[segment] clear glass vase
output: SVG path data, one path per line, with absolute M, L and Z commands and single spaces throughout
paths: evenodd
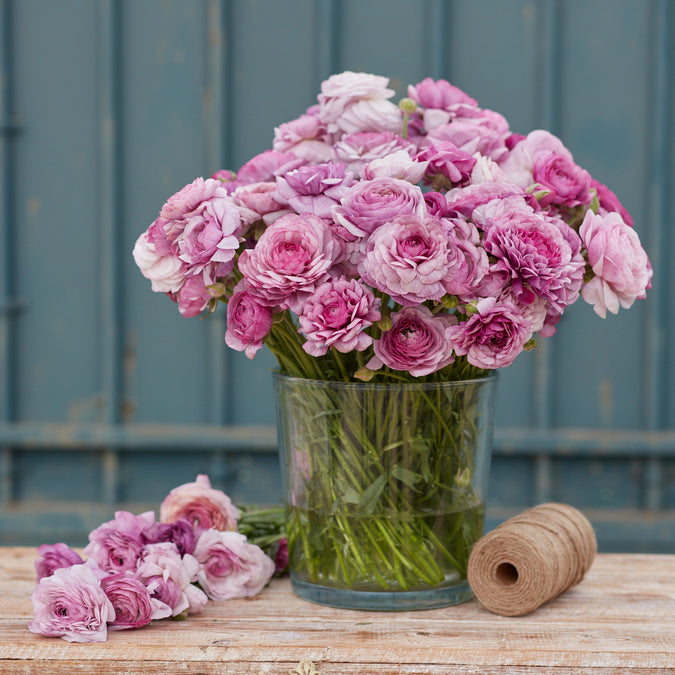
M 479 379 L 444 383 L 348 383 L 302 379 L 274 373 L 283 488 L 287 511 L 287 527 L 290 573 L 295 594 L 307 600 L 338 607 L 375 610 L 423 609 L 457 604 L 473 597 L 465 576 L 471 547 L 482 535 L 493 431 L 497 373 Z

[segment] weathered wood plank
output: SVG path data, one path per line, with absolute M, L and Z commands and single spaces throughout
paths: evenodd
M 384 613 L 340 610 L 307 603 L 294 596 L 287 580 L 275 581 L 256 598 L 209 604 L 204 613 L 182 622 L 159 621 L 140 630 L 110 633 L 107 643 L 80 645 L 32 634 L 25 628 L 32 615 L 30 596 L 35 583 L 33 564 L 36 549 L 26 548 L 0 548 L 0 672 L 5 673 L 178 673 L 287 673 L 303 659 L 310 658 L 322 675 L 360 673 L 584 673 L 630 673 L 673 672 L 675 657 L 675 555 L 599 555 L 586 578 L 567 593 L 525 617 L 509 618 L 490 614 L 474 601 L 460 606 L 421 612 Z

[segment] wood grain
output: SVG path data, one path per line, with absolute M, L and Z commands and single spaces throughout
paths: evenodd
M 340 610 L 307 603 L 295 597 L 287 580 L 276 580 L 256 598 L 208 604 L 204 613 L 181 622 L 161 621 L 138 630 L 111 633 L 103 644 L 73 644 L 32 634 L 25 626 L 32 617 L 31 593 L 35 584 L 35 548 L 5 548 L 0 550 L 0 673 L 15 674 L 173 674 L 265 673 L 284 675 L 308 658 L 321 675 L 449 673 L 513 674 L 628 673 L 675 672 L 675 555 L 599 555 L 585 579 L 577 586 L 527 616 L 511 618 L 491 614 L 474 601 L 455 607 L 418 612 L 387 613 Z

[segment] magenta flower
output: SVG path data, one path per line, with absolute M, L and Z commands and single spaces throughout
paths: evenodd
M 431 78 L 426 78 L 417 85 L 408 85 L 408 97 L 417 102 L 423 109 L 423 119 L 424 127 L 428 132 L 440 125 L 446 124 L 459 115 L 465 109 L 478 109 L 477 102 L 460 89 L 445 80 L 439 80 L 435 81 Z
M 115 621 L 115 609 L 101 587 L 98 579 L 91 569 L 84 565 L 77 564 L 67 568 L 56 569 L 52 575 L 41 579 L 31 596 L 34 612 L 34 618 L 28 625 L 28 629 L 32 632 L 47 636 L 60 637 L 69 642 L 104 642 L 107 637 L 107 623 Z
M 653 273 L 648 257 L 641 244 L 637 232 L 623 221 L 619 213 L 613 212 L 604 217 L 588 211 L 580 228 L 579 233 L 587 249 L 588 261 L 595 276 L 583 287 L 582 294 L 585 301 L 593 306 L 594 312 L 604 319 L 607 311 L 617 314 L 620 307 L 630 308 L 636 299 L 645 297 L 646 290 L 651 287 L 650 281 Z
M 208 476 L 200 473 L 194 482 L 181 485 L 171 490 L 160 505 L 160 523 L 173 523 L 184 518 L 190 522 L 197 532 L 212 528 L 220 530 L 237 530 L 237 520 L 242 516 L 228 496 L 220 490 L 212 488 Z
M 301 329 L 307 340 L 303 345 L 303 349 L 312 356 L 322 356 L 332 347 L 344 353 L 354 350 L 363 351 L 372 344 L 372 338 L 363 331 L 381 318 L 379 307 L 380 301 L 369 288 L 356 279 L 349 281 L 342 277 L 322 283 L 311 297 L 306 300 L 299 318 Z
M 103 523 L 89 534 L 89 542 L 82 552 L 96 563 L 100 569 L 112 574 L 135 569 L 136 565 L 146 541 L 146 532 L 154 525 L 155 515 L 153 511 L 148 511 L 140 515 L 136 515 L 126 511 L 117 511 L 113 520 Z
M 201 566 L 198 577 L 199 583 L 210 599 L 223 600 L 248 597 L 258 594 L 269 581 L 275 571 L 275 564 L 258 546 L 248 543 L 245 536 L 239 533 L 210 530 L 203 533 L 198 540 L 195 555 Z
M 471 364 L 480 368 L 491 369 L 501 368 L 510 365 L 519 353 L 523 351 L 525 344 L 532 336 L 531 326 L 514 304 L 506 300 L 498 301 L 492 298 L 483 298 L 476 303 L 476 312 L 465 321 L 453 326 L 448 327 L 446 334 L 458 356 L 465 355 Z
M 421 189 L 404 180 L 383 177 L 361 181 L 350 188 L 342 199 L 340 205 L 333 210 L 333 218 L 339 229 L 339 233 L 349 240 L 367 236 L 382 225 L 400 215 L 412 213 L 422 218 L 426 213 L 425 199 Z
M 192 523 L 186 518 L 180 518 L 171 523 L 164 523 L 158 522 L 153 525 L 146 534 L 147 544 L 169 542 L 174 544 L 181 556 L 187 553 L 193 554 L 196 542 L 196 538 Z
M 331 267 L 342 258 L 343 247 L 323 220 L 311 214 L 299 215 L 289 214 L 282 217 L 269 226 L 261 236 L 255 248 L 244 250 L 239 259 L 239 268 L 243 275 L 248 290 L 259 298 L 261 302 L 271 307 L 289 308 L 296 313 L 300 313 L 303 301 L 313 293 L 318 285 L 328 278 Z
M 325 220 L 331 220 L 331 210 L 345 194 L 354 181 L 352 172 L 346 172 L 343 164 L 339 163 L 328 162 L 324 164 L 304 166 L 277 178 L 277 189 L 275 195 L 275 199 L 282 204 L 286 204 L 298 214 L 311 213 Z
M 510 281 L 519 303 L 528 304 L 538 296 L 549 301 L 554 310 L 560 312 L 577 299 L 583 283 L 583 274 L 585 263 L 581 254 L 574 250 L 564 235 L 560 227 L 541 216 L 518 211 L 512 214 L 506 213 L 490 225 L 483 243 L 487 253 L 497 258 L 492 270 L 503 273 Z M 569 230 L 568 226 L 561 222 L 561 226 Z
M 443 282 L 448 272 L 448 243 L 446 233 L 440 221 L 432 217 L 420 218 L 412 215 L 398 217 L 376 229 L 366 242 L 365 255 L 359 262 L 358 269 L 365 282 L 390 295 L 393 300 L 403 305 L 419 303 L 429 300 L 439 300 L 445 293 Z
M 144 584 L 133 576 L 130 572 L 126 572 L 106 577 L 100 581 L 101 587 L 112 604 L 115 612 L 115 619 L 108 626 L 109 630 L 121 630 L 137 628 L 148 624 L 154 618 L 164 618 L 165 615 L 153 617 L 153 606 L 150 594 Z
M 452 346 L 445 336 L 446 329 L 454 320 L 448 315 L 434 316 L 428 308 L 422 305 L 420 306 L 407 306 L 392 315 L 392 328 L 382 334 L 381 338 L 373 343 L 375 355 L 366 366 L 373 371 L 385 366 L 395 370 L 408 371 L 414 377 L 421 377 L 441 369 L 454 361 Z
M 256 353 L 263 345 L 263 340 L 268 334 L 272 325 L 273 313 L 271 308 L 261 303 L 257 297 L 246 289 L 245 283 L 241 282 L 235 288 L 233 294 L 228 303 L 227 312 L 227 327 L 225 335 L 225 342 L 229 347 L 238 351 L 244 351 L 249 359 L 253 359 Z
M 56 569 L 67 568 L 77 564 L 83 564 L 83 559 L 79 554 L 64 543 L 57 543 L 52 545 L 46 544 L 40 545 L 37 550 L 38 556 L 34 564 L 38 581 L 53 574 Z
M 540 201 L 543 207 L 552 204 L 564 206 L 571 208 L 582 204 L 586 205 L 590 203 L 592 196 L 590 189 L 591 185 L 591 175 L 573 162 L 569 157 L 551 152 L 539 152 L 535 159 L 533 169 L 533 181 L 549 192 Z

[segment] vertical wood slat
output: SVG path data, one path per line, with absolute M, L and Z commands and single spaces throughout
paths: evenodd
M 667 372 L 664 366 L 666 345 L 670 343 L 667 337 L 667 315 L 666 292 L 672 285 L 667 264 L 661 253 L 669 250 L 666 226 L 669 221 L 669 192 L 674 178 L 671 174 L 670 150 L 672 146 L 673 90 L 672 54 L 673 46 L 673 3 L 669 0 L 657 0 L 650 6 L 649 83 L 648 117 L 651 130 L 647 182 L 644 192 L 646 198 L 645 211 L 652 230 L 648 233 L 654 273 L 646 309 L 643 380 L 643 412 L 646 429 L 661 430 L 666 422 Z M 656 510 L 663 507 L 663 463 L 660 458 L 647 458 L 644 479 L 645 508 Z
M 560 119 L 561 61 L 560 57 L 562 34 L 564 28 L 561 5 L 558 0 L 545 3 L 537 3 L 536 8 L 536 46 L 537 60 L 535 66 L 535 91 L 540 91 L 542 96 L 535 98 L 535 122 L 537 127 L 549 129 L 553 134 L 559 134 L 562 123 Z M 553 407 L 553 347 L 549 340 L 540 340 L 534 355 L 533 374 L 533 398 L 532 405 L 534 426 L 540 429 L 549 429 L 554 422 Z M 552 471 L 552 459 L 545 455 L 536 455 L 534 459 L 535 469 L 535 479 L 533 487 L 534 503 L 548 502 L 553 498 Z
M 425 33 L 428 37 L 425 43 L 424 65 L 426 75 L 434 79 L 449 79 L 448 71 L 451 66 L 449 62 L 448 47 L 449 42 L 447 32 L 451 26 L 451 7 L 450 0 L 425 0 Z
M 339 4 L 339 0 L 314 0 L 314 35 L 313 52 L 314 71 L 313 76 L 316 83 L 320 83 L 335 73 L 340 71 L 338 46 L 340 41 L 341 27 Z
M 118 0 L 100 0 L 97 6 L 97 103 L 98 125 L 98 220 L 100 231 L 100 312 L 99 316 L 101 381 L 105 422 L 112 425 L 120 424 L 122 416 L 123 376 L 122 338 L 124 331 L 124 311 L 121 273 L 122 265 L 121 219 L 122 215 L 121 188 L 122 155 L 121 150 L 121 81 L 120 70 L 121 8 Z M 102 483 L 102 501 L 107 504 L 115 504 L 119 488 L 117 448 L 109 447 L 103 450 L 101 463 Z
M 0 420 L 12 422 L 15 418 L 15 349 L 14 312 L 15 308 L 13 262 L 14 239 L 12 225 L 14 218 L 12 159 L 13 104 L 12 95 L 12 0 L 1 0 L 0 5 L 0 389 Z M 8 447 L 0 447 L 0 505 L 6 505 L 12 500 L 12 450 Z

